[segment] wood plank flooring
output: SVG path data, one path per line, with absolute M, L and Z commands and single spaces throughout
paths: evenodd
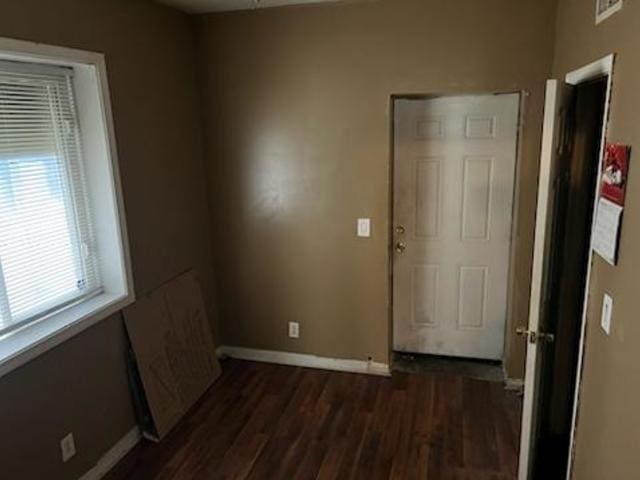
M 107 480 L 161 480 L 222 479 L 245 480 L 339 479 L 450 480 L 510 480 L 516 478 L 517 448 L 519 435 L 520 399 L 499 384 L 450 374 L 417 374 L 395 373 L 389 378 L 229 360 L 223 363 L 224 375 L 162 444 L 141 443 L 107 476 Z

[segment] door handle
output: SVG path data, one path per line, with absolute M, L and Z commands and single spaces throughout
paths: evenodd
M 526 337 L 531 344 L 535 344 L 539 342 L 548 343 L 553 343 L 555 340 L 555 335 L 551 333 L 530 331 L 523 327 L 516 327 L 516 335 Z
M 402 253 L 405 251 L 406 247 L 405 243 L 401 242 L 397 242 L 395 248 L 396 252 L 401 254 Z
M 395 230 L 398 235 L 403 235 L 405 233 L 405 229 L 402 225 L 398 225 Z

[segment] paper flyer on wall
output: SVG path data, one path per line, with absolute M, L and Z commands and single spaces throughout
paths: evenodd
M 619 231 L 622 217 L 623 207 L 612 202 L 605 198 L 601 197 L 598 202 L 596 214 L 596 220 L 595 229 L 593 237 L 593 249 L 604 259 L 612 265 L 616 265 L 617 257 Z

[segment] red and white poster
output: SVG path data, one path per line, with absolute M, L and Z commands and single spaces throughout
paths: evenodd
M 607 143 L 605 147 L 600 184 L 600 197 L 597 205 L 595 229 L 593 233 L 593 249 L 610 264 L 616 266 L 618 255 L 619 240 L 628 176 L 630 153 L 630 147 L 625 145 Z
M 620 206 L 624 206 L 625 195 L 628 175 L 630 152 L 630 147 L 625 145 L 607 143 L 605 148 L 602 171 L 601 182 L 601 196 Z

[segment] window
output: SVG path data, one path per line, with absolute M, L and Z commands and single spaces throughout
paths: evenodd
M 69 303 L 100 291 L 101 282 L 93 244 L 93 229 L 83 170 L 83 154 L 79 139 L 79 129 L 72 84 L 73 69 L 45 67 L 31 64 L 0 61 L 0 334 L 44 315 Z
M 101 54 L 0 38 L 0 376 L 10 370 L 133 302 L 131 274 L 110 109 L 105 62 Z

